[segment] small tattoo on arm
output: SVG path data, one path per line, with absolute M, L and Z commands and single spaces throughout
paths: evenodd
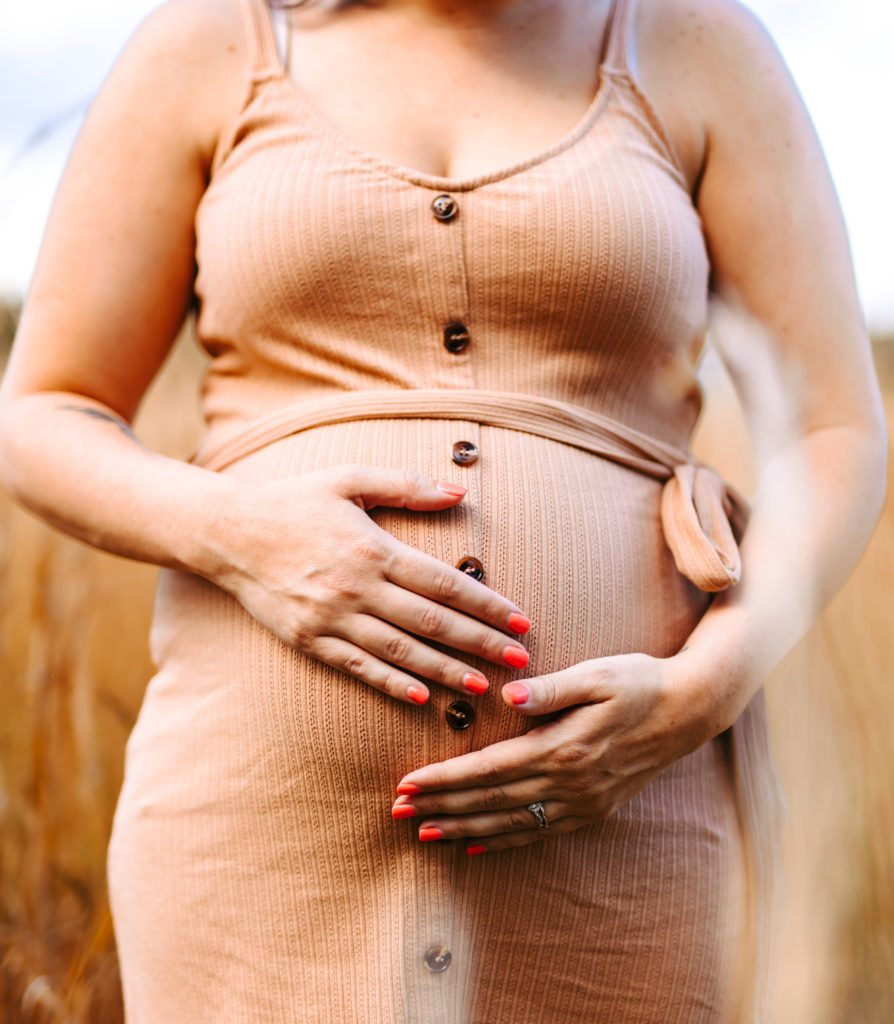
M 136 436 L 130 426 L 122 418 L 95 408 L 73 405 L 66 405 L 59 407 L 63 410 L 77 412 L 97 420 L 105 421 L 113 424 L 119 428 L 124 434 L 133 440 L 137 441 Z

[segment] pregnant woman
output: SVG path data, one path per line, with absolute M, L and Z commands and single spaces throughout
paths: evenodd
M 128 1021 L 138 1024 L 365 1022 L 372 1024 L 700 1024 L 763 1018 L 779 792 L 768 749 L 761 681 L 844 579 L 863 549 L 881 506 L 884 452 L 881 414 L 838 207 L 811 126 L 775 49 L 749 14 L 725 0 L 351 0 L 272 11 L 260 0 L 170 0 L 140 27 L 93 106 L 60 187 L 3 391 L 0 453 L 5 481 L 23 503 L 87 543 L 162 566 L 151 643 L 157 667 L 132 736 L 110 850 L 110 883 Z M 696 375 L 713 290 L 757 326 L 723 345 L 761 449 L 763 473 L 748 524 L 742 501 L 687 450 L 701 402 Z M 128 425 L 191 305 L 209 362 L 201 394 L 208 432 L 190 465 L 143 449 Z

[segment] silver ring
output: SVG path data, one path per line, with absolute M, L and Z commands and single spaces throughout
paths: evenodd
M 543 803 L 539 802 L 535 802 L 527 805 L 527 809 L 534 817 L 539 829 L 548 829 L 550 824 L 549 820 L 545 812 Z

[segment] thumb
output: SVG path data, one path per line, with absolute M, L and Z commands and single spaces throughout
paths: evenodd
M 617 683 L 624 656 L 616 656 L 582 662 L 567 669 L 547 675 L 509 682 L 502 687 L 502 697 L 505 703 L 524 715 L 542 715 L 578 705 L 596 703 L 610 699 L 617 691 Z
M 358 467 L 349 467 L 340 475 L 336 489 L 343 496 L 350 499 L 367 511 L 378 506 L 396 507 L 422 511 L 446 509 L 453 506 L 465 496 L 467 489 L 451 482 L 439 481 L 412 471 Z

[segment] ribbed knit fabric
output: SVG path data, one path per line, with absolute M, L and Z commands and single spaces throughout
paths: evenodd
M 328 127 L 282 71 L 263 0 L 243 0 L 254 70 L 242 112 L 219 153 L 197 217 L 199 333 L 212 358 L 202 395 L 210 429 L 197 461 L 248 481 L 281 478 L 344 463 L 410 468 L 469 488 L 461 506 L 439 514 L 377 509 L 374 519 L 403 541 L 451 565 L 472 554 L 484 563 L 485 582 L 531 615 L 529 675 L 551 672 L 589 658 L 638 651 L 662 657 L 676 652 L 710 601 L 682 572 L 731 582 L 736 554 L 726 518 L 736 504 L 711 473 L 692 466 L 686 447 L 701 401 L 694 370 L 705 326 L 708 264 L 699 221 L 668 138 L 628 67 L 634 0 L 616 0 L 596 97 L 580 124 L 554 147 L 512 167 L 460 182 L 421 174 L 364 152 Z M 674 765 L 603 824 L 517 850 L 468 857 L 462 844 L 419 844 L 413 822 L 393 822 L 389 812 L 396 782 L 409 770 L 522 733 L 532 724 L 501 703 L 498 686 L 519 673 L 480 663 L 492 684 L 467 731 L 449 729 L 444 710 L 458 695 L 435 686 L 425 708 L 403 705 L 283 645 L 216 587 L 187 573 L 162 572 L 151 645 L 158 667 L 130 742 L 110 853 L 110 883 L 129 1024 L 361 1022 L 372 1024 L 710 1024 L 763 1016 L 742 963 L 750 962 L 770 891 L 779 801 L 760 696 L 730 731 Z M 449 323 L 465 325 L 470 343 L 457 353 L 442 343 Z M 482 454 L 469 466 L 450 458 L 458 440 L 473 441 Z M 450 221 L 434 217 L 432 199 L 453 196 L 458 210 Z

